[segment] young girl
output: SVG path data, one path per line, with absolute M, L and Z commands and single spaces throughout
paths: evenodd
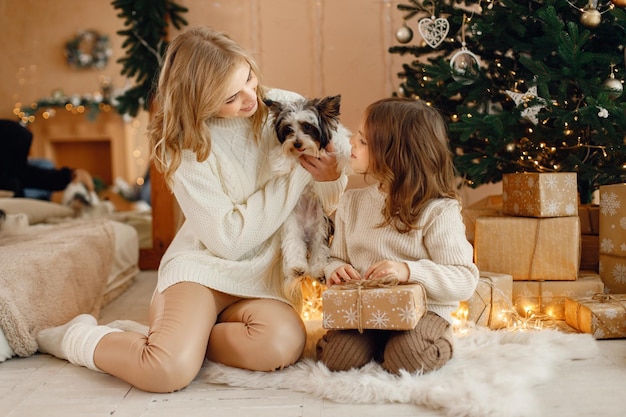
M 38 335 L 39 350 L 80 365 L 114 375 L 143 390 L 154 392 L 171 392 L 185 387 L 195 378 L 205 358 L 231 366 L 260 371 L 270 371 L 287 366 L 298 360 L 305 346 L 305 330 L 300 316 L 282 292 L 283 277 L 279 228 L 295 206 L 306 186 L 314 179 L 317 192 L 328 212 L 334 209 L 347 182 L 346 175 L 336 171 L 336 159 L 329 153 L 317 158 L 303 157 L 300 164 L 288 174 L 261 182 L 258 178 L 270 178 L 268 151 L 277 141 L 273 128 L 266 120 L 268 111 L 263 102 L 264 97 L 282 101 L 299 98 L 296 94 L 278 90 L 264 91 L 258 80 L 259 73 L 253 58 L 236 43 L 223 34 L 204 27 L 197 27 L 180 34 L 169 44 L 160 75 L 154 112 L 149 130 L 154 162 L 172 190 L 186 219 L 160 263 L 157 287 L 151 302 L 147 335 L 108 326 L 98 326 L 95 317 L 82 314 L 65 325 L 41 331 Z
M 460 301 L 471 297 L 479 279 L 478 269 L 473 262 L 473 250 L 465 235 L 451 154 L 448 143 L 446 124 L 438 112 L 419 100 L 400 98 L 386 98 L 371 104 L 366 110 L 358 132 L 352 139 L 351 165 L 354 170 L 374 179 L 377 183 L 366 188 L 347 191 L 342 198 L 335 216 L 335 234 L 330 248 L 331 260 L 325 271 L 328 287 L 346 281 L 378 279 L 391 276 L 401 283 L 420 283 L 425 288 L 429 310 L 412 331 L 364 330 L 362 334 L 355 330 L 330 330 L 317 344 L 318 357 L 329 369 L 337 371 L 360 367 L 373 359 L 380 361 L 384 369 L 396 374 L 401 370 L 427 372 L 443 366 L 453 355 L 452 312 L 456 310 Z

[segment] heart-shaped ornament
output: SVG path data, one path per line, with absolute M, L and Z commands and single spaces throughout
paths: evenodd
M 418 29 L 420 34 L 427 44 L 433 48 L 435 48 L 440 45 L 447 35 L 449 30 L 449 22 L 444 18 L 434 18 L 434 16 L 430 18 L 422 18 L 418 23 Z

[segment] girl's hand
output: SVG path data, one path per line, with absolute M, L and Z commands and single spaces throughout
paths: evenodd
M 360 280 L 361 278 L 359 272 L 354 269 L 352 265 L 346 263 L 345 265 L 338 267 L 330 276 L 326 281 L 327 286 L 330 287 L 335 284 L 339 284 L 343 281 Z
M 403 283 L 409 282 L 410 271 L 408 265 L 404 262 L 399 262 L 388 260 L 384 260 L 374 264 L 368 268 L 364 275 L 364 279 L 368 280 L 373 279 L 380 279 L 386 277 L 392 277 L 398 279 L 398 282 Z
M 336 180 L 340 177 L 341 173 L 337 168 L 337 161 L 334 152 L 335 150 L 333 142 L 326 147 L 326 152 L 321 152 L 319 158 L 316 158 L 309 155 L 303 155 L 300 159 L 300 163 L 305 169 L 311 173 L 315 181 L 321 182 L 328 181 L 332 181 Z

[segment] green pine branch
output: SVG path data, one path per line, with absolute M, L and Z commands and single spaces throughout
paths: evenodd
M 125 29 L 118 31 L 117 34 L 125 38 L 121 46 L 125 51 L 125 56 L 116 61 L 122 64 L 121 74 L 134 80 L 134 86 L 117 98 L 117 110 L 122 114 L 136 116 L 141 109 L 149 110 L 154 92 L 154 88 L 161 66 L 162 58 L 168 44 L 167 40 L 168 26 L 173 25 L 177 30 L 184 26 L 188 23 L 181 15 L 189 10 L 169 0 L 113 0 L 112 4 L 114 8 L 119 10 L 118 17 L 124 20 Z

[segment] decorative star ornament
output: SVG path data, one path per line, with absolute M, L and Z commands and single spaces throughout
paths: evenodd
M 521 115 L 528 120 L 537 126 L 538 120 L 537 115 L 541 108 L 545 108 L 546 104 L 546 100 L 537 96 L 537 86 L 531 86 L 526 93 L 522 93 L 506 90 L 507 95 L 515 102 L 516 106 L 524 105 Z M 537 100 L 537 103 L 531 106 L 526 104 L 535 99 Z

